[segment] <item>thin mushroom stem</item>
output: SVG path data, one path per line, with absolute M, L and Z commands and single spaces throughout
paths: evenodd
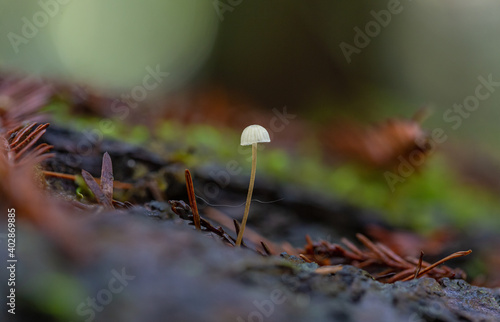
M 252 163 L 251 174 L 248 192 L 246 201 L 244 214 L 243 218 L 237 238 L 235 246 L 240 247 L 243 237 L 243 235 L 246 224 L 248 217 L 252 196 L 254 185 L 256 169 L 257 159 L 257 143 L 252 143 Z

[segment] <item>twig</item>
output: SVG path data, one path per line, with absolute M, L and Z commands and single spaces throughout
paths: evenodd
M 201 230 L 200 219 L 197 206 L 193 183 L 190 171 L 187 169 L 185 169 L 185 176 L 186 180 L 187 192 L 191 209 L 192 209 L 193 214 L 193 218 L 194 224 L 197 230 Z
M 285 251 L 283 248 L 266 238 L 259 234 L 255 231 L 247 227 L 245 230 L 245 239 L 248 243 L 249 240 L 253 245 L 259 245 L 262 240 L 267 244 L 270 249 L 272 253 L 277 254 Z M 204 212 L 206 217 L 222 225 L 228 229 L 233 229 L 234 225 L 234 220 L 224 213 L 214 208 L 210 207 L 205 207 Z
M 308 263 L 314 262 L 308 258 L 308 257 L 303 254 L 299 254 L 299 257 Z
M 268 256 L 271 256 L 272 254 L 271 250 L 269 248 L 265 242 L 261 241 L 261 244 L 265 252 Z
M 67 174 L 49 171 L 45 170 L 41 172 L 46 176 L 58 178 L 62 179 L 73 180 L 73 182 L 76 178 L 76 175 Z M 118 189 L 129 189 L 133 188 L 133 185 L 129 183 L 126 183 L 118 181 L 113 181 L 113 188 Z M 101 181 L 98 177 L 93 179 L 100 185 Z
M 171 206 L 173 212 L 183 219 L 193 221 L 193 217 L 191 208 L 184 201 L 178 200 L 169 200 L 168 202 Z M 200 217 L 200 222 L 201 226 L 205 228 L 206 230 L 216 234 L 229 244 L 235 247 L 235 239 L 230 236 L 220 227 L 216 228 L 213 226 L 206 220 Z
M 422 270 L 417 274 L 417 277 L 419 277 L 423 275 L 431 270 L 437 266 L 447 261 L 455 258 L 462 257 L 468 255 L 472 252 L 472 250 L 468 250 L 466 251 L 459 251 L 452 254 L 438 261 Z
M 419 274 L 422 267 L 422 264 L 424 252 L 422 251 L 421 251 L 418 264 L 416 269 L 415 272 L 414 279 L 417 279 Z

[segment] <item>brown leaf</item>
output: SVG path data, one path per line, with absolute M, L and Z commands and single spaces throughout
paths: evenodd
M 423 131 L 419 123 L 413 120 L 397 119 L 390 119 L 386 121 L 372 126 L 362 126 L 358 124 L 353 124 L 349 122 L 328 127 L 323 133 L 322 139 L 325 145 L 326 149 L 343 158 L 359 162 L 366 165 L 376 168 L 391 169 L 400 162 L 400 158 L 408 159 L 409 155 L 418 155 L 419 158 L 425 159 L 429 151 L 428 134 Z

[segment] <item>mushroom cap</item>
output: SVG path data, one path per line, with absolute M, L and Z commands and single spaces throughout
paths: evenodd
M 250 125 L 243 130 L 241 137 L 241 144 L 242 146 L 251 145 L 254 143 L 258 143 L 269 142 L 271 141 L 269 135 L 268 131 L 263 127 L 259 125 Z

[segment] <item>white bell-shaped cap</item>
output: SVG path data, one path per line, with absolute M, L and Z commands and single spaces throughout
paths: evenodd
M 251 145 L 254 143 L 258 143 L 269 142 L 271 141 L 269 135 L 269 134 L 265 128 L 259 125 L 250 125 L 243 130 L 241 137 L 241 144 L 242 146 Z

